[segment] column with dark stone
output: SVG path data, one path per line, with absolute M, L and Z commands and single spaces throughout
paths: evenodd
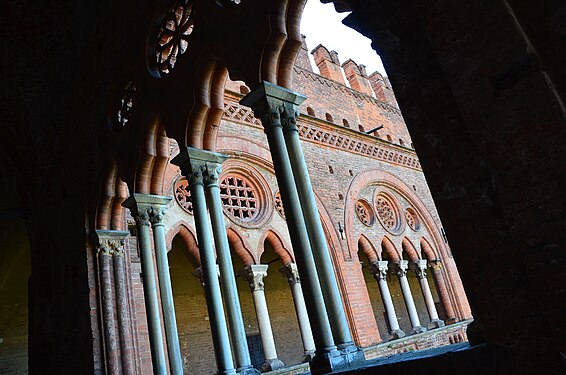
M 151 242 L 150 223 L 150 214 L 151 206 L 144 204 L 144 194 L 132 194 L 122 205 L 129 208 L 136 222 L 138 244 L 140 251 L 142 270 L 142 277 L 145 303 L 147 318 L 153 369 L 154 374 L 161 375 L 167 375 L 167 362 L 163 340 L 163 335 L 157 286 Z
M 288 102 L 292 97 L 278 98 L 281 91 L 277 86 L 264 83 L 241 100 L 241 104 L 251 107 L 257 117 L 261 118 L 270 148 L 276 176 L 278 183 L 289 232 L 300 276 L 303 281 L 303 291 L 316 348 L 315 357 L 311 363 L 311 372 L 320 373 L 348 366 L 348 362 L 336 348 L 317 271 L 308 236 L 288 154 L 286 148 L 282 129 L 281 114 L 287 105 L 294 106 Z
M 369 264 L 369 268 L 370 272 L 374 277 L 378 283 L 379 288 L 391 331 L 390 333 L 392 339 L 404 338 L 405 334 L 400 328 L 397 316 L 387 282 L 388 262 L 386 261 L 377 261 Z
M 207 305 L 218 372 L 222 374 L 236 374 L 234 366 L 226 321 L 217 271 L 212 232 L 210 222 L 208 218 L 204 183 L 204 179 L 207 171 L 206 162 L 195 155 L 192 148 L 185 148 L 171 162 L 180 167 L 183 175 L 187 177 L 193 202 L 193 208 L 195 224 L 199 246 L 199 251 Z
M 415 272 L 419 281 L 425 302 L 430 318 L 430 322 L 428 326 L 429 329 L 437 328 L 445 326 L 444 322 L 440 320 L 438 315 L 432 294 L 430 288 L 427 277 L 427 260 L 420 260 L 420 259 L 415 262 Z
M 248 281 L 254 304 L 264 353 L 265 361 L 262 365 L 261 371 L 265 372 L 277 370 L 284 367 L 283 362 L 278 359 L 266 300 L 264 289 L 264 284 L 263 280 L 267 275 L 268 265 L 249 265 L 240 271 L 240 274 Z
M 202 158 L 206 164 L 206 172 L 204 176 L 204 183 L 211 221 L 220 273 L 222 293 L 226 309 L 236 365 L 237 372 L 242 375 L 249 374 L 257 374 L 258 372 L 252 365 L 250 356 L 239 298 L 226 229 L 218 180 L 222 170 L 221 165 L 228 157 L 214 152 L 192 149 L 192 156 Z
M 419 333 L 427 331 L 421 324 L 418 315 L 407 278 L 408 262 L 407 260 L 402 260 L 393 264 L 393 268 L 399 280 L 403 295 L 407 308 L 413 331 L 411 333 Z
M 287 279 L 290 286 L 293 297 L 295 309 L 296 312 L 304 348 L 304 357 L 303 361 L 307 362 L 313 359 L 315 351 L 315 345 L 303 295 L 299 274 L 295 263 L 288 263 L 279 270 Z
M 113 268 L 112 261 L 113 250 L 115 245 L 111 239 L 98 237 L 98 242 L 97 246 L 98 254 L 98 262 L 101 293 L 102 317 L 102 321 L 104 329 L 104 334 L 105 354 L 107 371 L 109 375 L 119 375 L 121 372 L 121 365 L 119 359 L 118 336 L 115 321 L 114 308 L 112 268 Z

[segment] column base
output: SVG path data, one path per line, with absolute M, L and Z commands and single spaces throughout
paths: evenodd
M 280 369 L 284 367 L 284 365 L 282 361 L 276 358 L 274 359 L 266 359 L 261 368 L 261 372 L 265 372 L 274 371 Z
M 412 333 L 410 334 L 414 334 L 426 332 L 427 330 L 426 328 L 421 326 L 416 326 L 418 327 L 413 327 Z
M 403 331 L 399 329 L 400 330 L 395 330 L 390 333 L 391 335 L 390 340 L 400 339 L 406 336 L 404 332 Z
M 427 327 L 429 330 L 432 329 L 440 328 L 445 326 L 445 324 L 442 320 L 438 319 L 434 319 L 436 320 L 432 320 L 427 326 Z
M 313 350 L 311 351 L 305 351 L 304 356 L 302 362 L 303 363 L 311 362 L 315 356 L 315 351 Z
M 338 370 L 353 369 L 362 366 L 365 361 L 364 352 L 354 345 L 353 344 L 340 350 L 336 350 L 320 355 L 318 353 L 310 363 L 311 375 L 327 374 Z
M 236 373 L 239 375 L 259 375 L 260 373 L 260 371 L 256 369 L 251 365 L 247 366 L 236 369 Z

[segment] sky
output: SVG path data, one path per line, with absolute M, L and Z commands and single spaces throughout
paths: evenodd
M 371 47 L 371 41 L 356 31 L 342 24 L 342 20 L 350 13 L 340 13 L 336 12 L 332 3 L 327 4 L 323 4 L 318 0 L 309 0 L 304 11 L 301 24 L 301 33 L 306 35 L 306 41 L 309 52 L 320 44 L 324 45 L 329 50 L 335 50 L 338 54 L 341 64 L 350 58 L 358 64 L 362 64 L 366 66 L 366 70 L 369 75 L 377 70 L 382 74 L 386 75 L 381 60 L 375 51 Z M 311 62 L 316 71 L 316 69 L 311 55 Z

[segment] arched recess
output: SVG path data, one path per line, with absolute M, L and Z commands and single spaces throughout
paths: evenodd
M 358 242 L 359 249 L 361 249 L 366 256 L 370 262 L 375 262 L 379 260 L 378 255 L 378 253 L 374 247 L 365 235 L 360 235 Z
M 128 196 L 128 189 L 126 184 L 119 178 L 117 164 L 113 161 L 109 166 L 106 178 L 102 180 L 101 191 L 96 214 L 96 229 L 105 230 L 124 230 L 126 226 L 124 216 L 124 209 L 121 205 Z
M 404 237 L 401 243 L 403 252 L 407 255 L 409 259 L 408 260 L 412 262 L 414 262 L 420 259 L 420 258 L 419 254 L 417 250 L 410 240 L 406 237 Z
M 196 259 L 198 265 L 201 265 L 199 249 L 197 244 L 196 235 L 193 229 L 185 222 L 181 222 L 174 228 L 167 233 L 166 238 L 167 248 L 169 252 L 173 246 L 173 239 L 176 237 L 180 238 L 184 245 L 188 254 Z
M 399 252 L 396 248 L 393 242 L 386 236 L 383 237 L 381 244 L 382 251 L 381 254 L 381 259 L 384 259 L 383 252 L 385 252 L 385 253 L 391 262 L 397 262 L 401 260 L 401 257 Z
M 270 228 L 263 233 L 260 238 L 259 245 L 257 253 L 258 255 L 258 259 L 260 259 L 265 249 L 265 242 L 267 242 L 272 246 L 273 250 L 279 257 L 281 261 L 282 265 L 286 265 L 290 263 L 295 263 L 294 256 L 289 246 L 287 246 L 279 234 Z
M 237 254 L 242 261 L 245 267 L 246 266 L 254 264 L 258 264 L 258 257 L 253 253 L 249 244 L 241 234 L 230 226 L 227 230 L 227 235 L 229 243 L 234 253 Z

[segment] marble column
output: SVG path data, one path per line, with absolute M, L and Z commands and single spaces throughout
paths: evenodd
M 300 330 L 304 349 L 304 362 L 308 362 L 314 357 L 315 349 L 315 345 L 303 295 L 299 274 L 295 263 L 289 263 L 281 268 L 280 271 L 287 279 L 291 289 Z
M 249 265 L 239 272 L 248 282 L 251 290 L 257 318 L 265 359 L 265 361 L 260 371 L 264 372 L 273 371 L 284 367 L 284 364 L 277 358 L 277 354 L 265 296 L 263 279 L 267 276 L 268 265 Z
M 224 218 L 223 209 L 218 182 L 220 174 L 222 170 L 221 165 L 228 157 L 214 152 L 192 149 L 192 157 L 200 157 L 205 161 L 206 171 L 204 178 L 204 182 L 214 238 L 218 264 L 220 271 L 222 293 L 226 309 L 234 353 L 236 367 L 238 374 L 257 374 L 258 372 L 252 365 L 250 356 L 239 298 Z
M 120 352 L 122 371 L 124 375 L 132 375 L 135 373 L 134 364 L 134 359 L 132 351 L 132 336 L 130 314 L 127 294 L 124 253 L 124 244 L 125 238 L 129 235 L 129 231 L 105 230 L 96 230 L 99 244 L 104 242 L 106 247 L 111 248 L 114 279 L 115 302 L 116 310 Z
M 405 333 L 400 328 L 397 316 L 391 296 L 387 281 L 388 261 L 377 261 L 369 264 L 369 270 L 378 283 L 379 288 L 391 331 L 391 339 L 396 339 L 404 337 Z
M 410 319 L 413 330 L 412 333 L 419 333 L 427 331 L 421 324 L 418 315 L 407 278 L 408 262 L 407 260 L 401 260 L 401 261 L 394 263 L 394 271 L 398 277 L 404 299 L 406 304 Z
M 300 276 L 303 281 L 303 291 L 316 348 L 316 354 L 310 366 L 313 372 L 332 370 L 349 365 L 348 359 L 342 357 L 335 344 L 331 329 L 325 302 L 308 236 L 290 161 L 286 148 L 282 129 L 281 114 L 290 101 L 277 97 L 280 92 L 278 87 L 265 82 L 241 100 L 241 104 L 252 107 L 256 116 L 261 118 L 269 145 L 290 235 Z M 286 99 L 293 100 L 293 93 Z
M 320 218 L 313 189 L 304 155 L 300 141 L 297 127 L 298 107 L 306 98 L 281 87 L 273 86 L 279 91 L 275 94 L 286 101 L 281 112 L 281 119 L 286 147 L 289 156 L 294 177 L 294 182 L 297 189 L 310 243 L 314 257 L 329 318 L 335 342 L 338 349 L 348 352 L 355 352 L 360 350 L 353 343 L 334 270 L 332 261 Z
M 157 286 L 151 242 L 150 223 L 150 213 L 151 207 L 143 203 L 143 194 L 132 194 L 122 205 L 130 209 L 136 222 L 138 246 L 139 246 L 142 269 L 142 277 L 145 303 L 154 375 L 168 375 L 167 362 L 163 340 L 162 324 L 158 296 Z
M 199 249 L 207 305 L 218 372 L 222 374 L 237 374 L 234 365 L 226 321 L 217 271 L 212 232 L 207 210 L 204 183 L 204 178 L 207 171 L 206 163 L 195 155 L 192 148 L 185 148 L 171 162 L 176 165 L 180 166 L 182 174 L 188 178 L 193 204 L 193 209 Z
M 111 239 L 99 238 L 97 247 L 98 253 L 98 262 L 100 283 L 102 312 L 102 320 L 104 331 L 104 338 L 105 354 L 107 371 L 109 375 L 117 375 L 121 374 L 121 365 L 119 360 L 118 335 L 116 329 L 114 310 L 113 286 L 112 273 L 112 256 L 115 245 Z
M 436 259 L 428 262 L 428 267 L 432 270 L 436 283 L 438 289 L 438 293 L 446 314 L 446 324 L 454 324 L 457 320 L 454 310 L 447 288 L 443 274 L 443 268 L 442 263 L 440 259 Z
M 415 265 L 415 272 L 419 281 L 425 302 L 430 318 L 430 322 L 428 326 L 429 329 L 437 328 L 445 326 L 444 322 L 440 320 L 438 315 L 432 294 L 428 283 L 427 274 L 427 260 L 418 260 L 414 263 Z
M 164 225 L 163 222 L 167 204 L 171 201 L 171 197 L 158 196 L 152 195 L 149 209 L 150 221 L 152 225 L 158 274 L 163 316 L 169 360 L 169 364 L 171 375 L 183 375 L 183 370 L 182 361 L 175 312 L 173 295 L 171 283 L 170 270 L 168 259 Z

